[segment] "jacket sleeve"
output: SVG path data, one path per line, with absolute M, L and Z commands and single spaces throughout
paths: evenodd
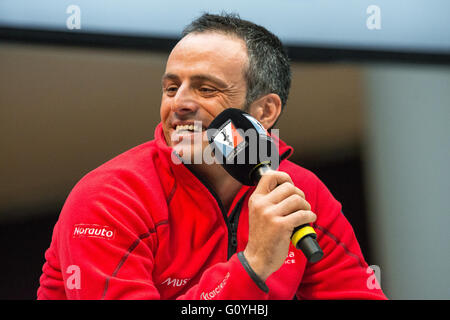
M 144 207 L 131 195 L 132 191 L 119 185 L 120 181 L 111 181 L 105 177 L 97 176 L 83 179 L 75 186 L 66 201 L 54 230 L 51 246 L 47 251 L 37 299 L 58 299 L 62 297 L 55 292 L 64 290 L 66 299 L 159 299 L 159 294 L 152 281 L 153 257 L 152 251 L 155 231 L 151 223 L 145 220 Z M 57 272 L 61 275 L 58 283 L 54 276 Z
M 179 300 L 268 300 L 269 294 L 268 288 L 252 276 L 252 270 L 244 264 L 239 254 L 235 254 L 226 262 L 218 263 L 206 270 L 203 274 L 199 282 L 188 290 L 185 294 L 178 297 Z
M 38 299 L 87 299 L 91 300 L 106 299 L 156 300 L 162 298 L 152 278 L 154 263 L 154 254 L 157 245 L 156 230 L 159 224 L 146 220 L 149 216 L 144 207 L 130 189 L 116 181 L 97 176 L 93 178 L 83 180 L 73 189 L 66 201 L 54 230 L 52 243 L 47 253 L 38 291 Z M 177 299 L 202 300 L 221 299 L 268 299 L 268 292 L 261 289 L 251 276 L 251 270 L 246 268 L 236 254 L 226 262 L 216 264 L 205 270 L 197 283 L 191 287 Z
M 297 297 L 301 299 L 386 299 L 372 271 L 364 259 L 352 227 L 341 211 L 341 204 L 335 199 L 327 188 L 315 175 L 316 185 L 315 192 L 308 195 L 312 207 L 312 211 L 316 213 L 317 219 L 313 226 L 317 233 L 319 243 L 324 253 L 324 257 L 318 262 L 314 264 L 307 264 L 302 281 L 297 292 Z

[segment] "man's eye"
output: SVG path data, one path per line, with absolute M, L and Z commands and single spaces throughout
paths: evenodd
M 204 93 L 212 93 L 216 91 L 214 88 L 210 87 L 200 87 L 199 90 L 200 91 Z
M 178 88 L 177 86 L 169 86 L 165 88 L 164 91 L 168 93 L 168 94 L 172 94 L 176 93 L 176 92 Z

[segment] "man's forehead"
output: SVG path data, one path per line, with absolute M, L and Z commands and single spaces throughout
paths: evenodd
M 166 66 L 165 75 L 172 74 L 178 74 L 187 72 L 201 74 L 215 74 L 227 82 L 226 78 L 231 81 L 240 81 L 244 75 L 248 67 L 248 58 L 245 43 L 242 39 L 221 33 L 207 32 L 202 33 L 195 33 L 189 34 L 179 41 L 170 54 Z
M 208 31 L 199 33 L 197 32 L 188 34 L 179 41 L 173 49 L 168 59 L 175 54 L 180 53 L 193 54 L 194 52 L 199 55 L 205 54 L 227 58 L 238 58 L 247 60 L 247 49 L 244 40 L 234 35 L 221 32 L 213 32 Z

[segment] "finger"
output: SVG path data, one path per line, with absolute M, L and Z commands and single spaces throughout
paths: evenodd
M 280 202 L 292 195 L 297 195 L 305 199 L 305 195 L 303 191 L 291 183 L 287 182 L 277 186 L 274 190 L 272 190 L 268 196 L 268 200 L 275 204 Z
M 279 185 L 284 183 L 287 182 L 293 183 L 291 178 L 287 173 L 279 171 L 270 170 L 266 172 L 265 172 L 261 178 L 254 192 L 257 193 L 263 194 L 267 194 L 269 193 Z
M 276 204 L 273 208 L 273 212 L 279 215 L 285 216 L 297 211 L 302 210 L 310 211 L 311 207 L 309 203 L 303 198 L 299 195 L 298 194 L 294 194 L 280 202 Z
M 317 218 L 316 214 L 311 211 L 307 210 L 298 210 L 288 215 L 284 216 L 281 218 L 286 224 L 289 228 L 290 230 L 293 229 L 298 226 L 315 222 Z

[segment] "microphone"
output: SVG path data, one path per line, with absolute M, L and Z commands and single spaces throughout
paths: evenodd
M 279 163 L 279 158 L 278 149 L 272 138 L 264 127 L 253 117 L 247 113 L 239 109 L 233 108 L 229 108 L 220 113 L 212 122 L 207 130 L 208 141 L 214 152 L 216 159 L 231 176 L 243 184 L 250 186 L 257 185 L 263 174 L 270 170 L 277 170 Z M 301 250 L 309 262 L 314 263 L 320 260 L 323 256 L 323 252 L 316 240 L 317 235 L 313 228 L 308 224 L 295 227 L 291 236 L 291 242 L 296 248 Z

